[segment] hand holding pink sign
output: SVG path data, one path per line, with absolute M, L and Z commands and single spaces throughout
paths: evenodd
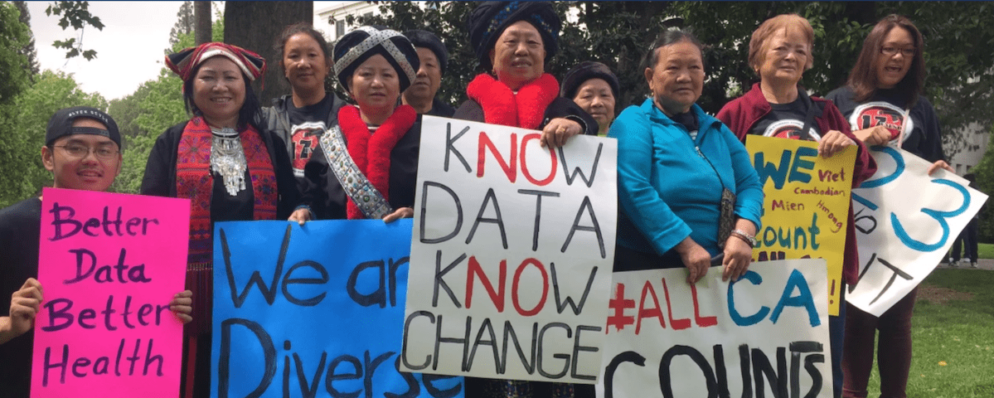
M 176 297 L 184 288 L 190 206 L 188 200 L 70 190 L 44 189 L 38 278 L 45 290 L 45 298 L 35 322 L 31 397 L 77 396 L 81 389 L 91 396 L 112 397 L 130 397 L 151 393 L 179 392 L 182 328 L 182 320 L 170 310 L 170 305 L 182 312 L 189 297 Z

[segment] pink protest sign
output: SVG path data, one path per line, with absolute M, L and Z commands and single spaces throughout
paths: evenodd
M 38 279 L 44 288 L 44 301 L 35 322 L 31 398 L 90 396 L 98 397 L 175 396 L 179 394 L 182 334 L 182 323 L 169 309 L 169 303 L 177 292 L 184 290 L 189 228 L 190 200 L 46 188 L 43 193 Z

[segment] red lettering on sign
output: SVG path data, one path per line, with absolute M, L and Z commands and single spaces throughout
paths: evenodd
M 554 151 L 550 148 L 545 148 L 549 151 L 551 159 L 551 165 L 549 174 L 544 180 L 536 180 L 531 174 L 528 169 L 526 159 L 526 150 L 528 141 L 533 140 L 537 140 L 541 138 L 540 134 L 533 133 L 525 135 L 522 139 L 520 148 L 521 168 L 523 174 L 528 181 L 536 185 L 541 186 L 547 185 L 553 181 L 556 174 L 557 164 L 557 158 Z
M 643 287 L 638 312 L 638 319 L 635 333 L 637 336 L 640 332 L 642 319 L 647 318 L 658 318 L 659 323 L 662 328 L 665 329 L 665 322 L 662 314 L 657 296 L 650 282 L 646 281 Z M 650 308 L 645 307 L 647 297 L 651 297 L 654 306 Z
M 468 267 L 466 285 L 466 309 L 471 308 L 475 276 L 479 276 L 480 280 L 499 313 L 503 312 L 504 306 L 506 271 L 506 260 L 500 260 L 499 277 L 499 282 L 497 290 L 494 289 L 493 285 L 474 256 L 470 256 L 468 263 Z
M 520 315 L 525 316 L 532 316 L 538 314 L 542 309 L 546 301 L 549 285 L 548 275 L 542 263 L 533 258 L 527 258 L 519 265 L 515 272 L 512 287 L 512 301 L 515 308 Z M 539 300 L 535 307 L 529 310 L 524 310 L 519 303 L 519 283 L 521 275 L 528 265 L 532 265 L 538 269 L 541 273 L 542 281 L 542 292 Z
M 670 322 L 671 325 L 674 330 L 681 330 L 689 328 L 691 325 L 689 318 L 679 319 L 674 319 L 673 316 L 671 301 L 668 291 L 668 288 L 664 277 L 662 281 L 664 292 L 665 299 L 667 303 L 667 309 Z
M 507 176 L 510 182 L 514 183 L 516 179 L 517 163 L 517 137 L 516 133 L 511 133 L 511 140 L 509 162 L 505 160 L 485 132 L 481 132 L 478 141 L 478 158 L 477 177 L 482 177 L 485 173 L 485 148 L 489 150 L 504 172 Z

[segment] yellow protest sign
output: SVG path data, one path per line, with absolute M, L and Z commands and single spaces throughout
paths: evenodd
M 811 258 L 825 258 L 827 265 L 829 304 L 829 314 L 837 316 L 839 312 L 842 272 L 849 211 L 851 204 L 852 175 L 857 149 L 854 145 L 829 158 L 819 157 L 816 142 L 758 136 L 748 136 L 746 146 L 760 179 L 765 195 L 761 220 L 763 228 L 756 233 L 757 246 L 753 251 L 753 261 Z

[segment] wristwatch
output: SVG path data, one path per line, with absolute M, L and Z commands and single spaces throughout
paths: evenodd
M 751 247 L 755 248 L 758 242 L 755 237 L 750 235 L 743 231 L 738 229 L 734 229 L 731 233 L 731 235 L 735 236 L 749 243 Z

